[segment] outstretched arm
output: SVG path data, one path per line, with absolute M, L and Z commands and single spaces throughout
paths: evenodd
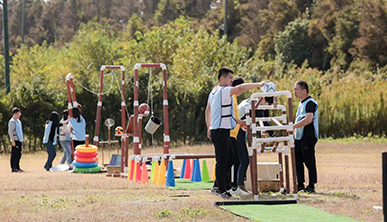
M 263 81 L 265 82 L 253 83 L 245 83 L 231 88 L 230 91 L 230 96 L 237 94 L 237 95 L 249 90 L 256 88 L 261 87 L 265 84 L 269 82 L 270 81 Z

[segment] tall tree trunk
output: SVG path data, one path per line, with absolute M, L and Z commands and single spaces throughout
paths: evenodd
M 37 138 L 38 137 L 34 136 L 34 144 L 33 151 L 36 152 L 37 148 Z

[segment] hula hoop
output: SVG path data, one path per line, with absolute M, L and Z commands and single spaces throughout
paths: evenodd
M 77 151 L 83 153 L 92 153 L 97 152 L 98 148 L 97 146 L 91 145 L 90 144 L 87 148 L 85 145 L 78 145 L 76 148 Z
M 75 160 L 79 163 L 87 163 L 98 162 L 99 158 L 98 157 L 86 158 L 82 158 L 75 156 Z
M 73 160 L 73 165 L 79 168 L 90 168 L 98 166 L 98 162 L 85 163 L 74 161 Z
M 76 157 L 83 158 L 92 158 L 97 157 L 98 153 L 99 152 L 89 153 L 83 153 L 76 151 L 75 150 L 74 154 Z
M 94 166 L 96 167 L 85 168 L 81 168 L 75 167 L 74 170 L 75 173 L 97 173 L 101 171 L 101 166 Z

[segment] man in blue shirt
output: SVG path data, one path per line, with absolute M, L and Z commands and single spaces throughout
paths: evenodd
M 216 180 L 211 193 L 217 194 L 224 199 L 237 199 L 230 194 L 227 190 L 227 186 L 228 182 L 227 177 L 227 172 L 230 162 L 230 147 L 231 143 L 230 136 L 230 130 L 234 128 L 239 120 L 240 119 L 234 117 L 232 102 L 232 95 L 238 95 L 244 92 L 258 87 L 262 87 L 265 83 L 246 83 L 233 87 L 232 86 L 234 71 L 227 67 L 222 67 L 218 72 L 218 85 L 210 92 L 207 107 L 205 113 L 206 123 L 208 130 L 207 135 L 214 145 L 215 149 L 216 165 L 215 176 L 216 174 Z
M 13 117 L 9 120 L 8 127 L 8 132 L 9 134 L 12 147 L 11 154 L 10 162 L 12 171 L 12 173 L 17 172 L 24 172 L 24 170 L 20 169 L 20 161 L 22 154 L 22 149 L 24 138 L 23 140 L 23 135 L 22 124 L 20 120 L 21 112 L 19 108 L 15 107 L 12 110 Z
M 304 81 L 297 81 L 295 84 L 294 91 L 295 97 L 300 99 L 298 110 L 296 116 L 295 124 L 292 126 L 295 130 L 295 153 L 297 178 L 297 182 L 298 190 L 302 192 L 313 193 L 315 192 L 315 185 L 317 182 L 317 175 L 315 153 L 315 145 L 318 139 L 318 104 L 309 94 L 308 84 Z M 305 189 L 304 184 L 304 164 L 308 168 L 309 176 L 309 184 Z

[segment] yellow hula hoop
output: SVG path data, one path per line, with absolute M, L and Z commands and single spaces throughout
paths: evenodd
M 98 147 L 93 145 L 89 145 L 87 148 L 85 145 L 78 145 L 76 148 L 77 152 L 84 153 L 93 153 L 97 151 L 98 149 Z

